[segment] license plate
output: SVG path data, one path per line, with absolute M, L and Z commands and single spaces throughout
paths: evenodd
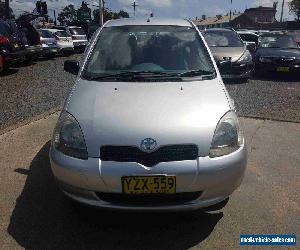
M 17 48 L 20 46 L 17 44 L 15 44 L 14 47 Z
M 158 175 L 154 176 L 136 176 L 122 177 L 121 179 L 122 183 L 122 187 L 123 193 L 128 194 L 156 194 L 161 193 L 168 194 L 172 194 L 176 193 L 176 177 L 174 176 L 165 176 Z
M 289 72 L 289 67 L 278 67 L 277 70 L 279 72 Z

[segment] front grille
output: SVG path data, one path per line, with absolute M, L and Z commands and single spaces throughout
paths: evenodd
M 193 160 L 197 159 L 198 155 L 198 147 L 195 145 L 172 145 L 170 146 L 164 146 L 151 153 L 147 153 L 143 151 L 136 147 L 128 146 L 102 146 L 100 150 L 100 157 L 102 161 L 130 162 L 136 162 L 149 167 L 153 166 L 161 162 L 183 161 L 186 160 Z
M 130 195 L 114 193 L 102 193 L 98 192 L 96 194 L 100 200 L 118 205 L 126 205 L 149 206 L 155 206 L 172 205 L 181 204 L 193 201 L 197 199 L 202 195 L 202 190 L 198 192 L 179 193 L 175 194 L 152 194 L 134 195 Z

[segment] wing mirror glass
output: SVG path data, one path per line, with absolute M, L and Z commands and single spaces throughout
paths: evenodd
M 74 75 L 77 75 L 79 71 L 80 67 L 79 62 L 74 60 L 68 60 L 66 61 L 65 61 L 64 65 L 64 69 L 65 71 Z

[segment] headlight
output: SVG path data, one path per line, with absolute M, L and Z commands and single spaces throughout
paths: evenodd
M 260 62 L 265 63 L 271 63 L 272 61 L 272 59 L 267 57 L 260 57 L 259 60 Z
M 235 151 L 240 148 L 240 147 L 244 142 L 244 138 L 241 130 L 239 124 L 238 119 L 235 112 L 231 111 L 230 111 L 224 115 L 219 122 L 216 128 L 213 138 L 210 150 L 210 156 L 211 158 L 218 157 L 229 154 Z
M 84 159 L 88 159 L 88 155 L 86 145 L 82 131 L 78 122 L 72 115 L 65 111 L 63 111 L 60 116 L 55 129 L 52 142 L 55 149 L 67 155 L 77 158 Z
M 247 49 L 239 59 L 237 62 L 242 63 L 243 63 L 247 62 L 252 61 L 252 56 L 251 54 Z

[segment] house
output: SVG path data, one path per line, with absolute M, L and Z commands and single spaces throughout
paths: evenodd
M 225 28 L 229 27 L 237 29 L 241 28 L 256 29 L 277 29 L 282 27 L 282 24 L 276 20 L 275 15 L 276 17 L 276 11 L 277 4 L 272 7 L 264 7 L 260 6 L 256 8 L 252 8 L 246 9 L 244 13 L 234 13 L 231 17 L 228 14 L 223 16 L 218 14 L 216 17 L 208 17 L 207 19 L 205 15 L 202 16 L 202 19 L 197 19 L 193 22 L 201 29 L 210 28 Z
M 230 15 L 228 14 L 224 16 L 220 15 L 216 15 L 215 17 L 206 17 L 204 14 L 201 19 L 194 20 L 195 25 L 199 27 L 200 29 L 211 28 L 223 28 L 230 27 L 230 22 L 236 18 L 241 14 L 239 13 L 237 14 L 233 14 L 230 18 Z

